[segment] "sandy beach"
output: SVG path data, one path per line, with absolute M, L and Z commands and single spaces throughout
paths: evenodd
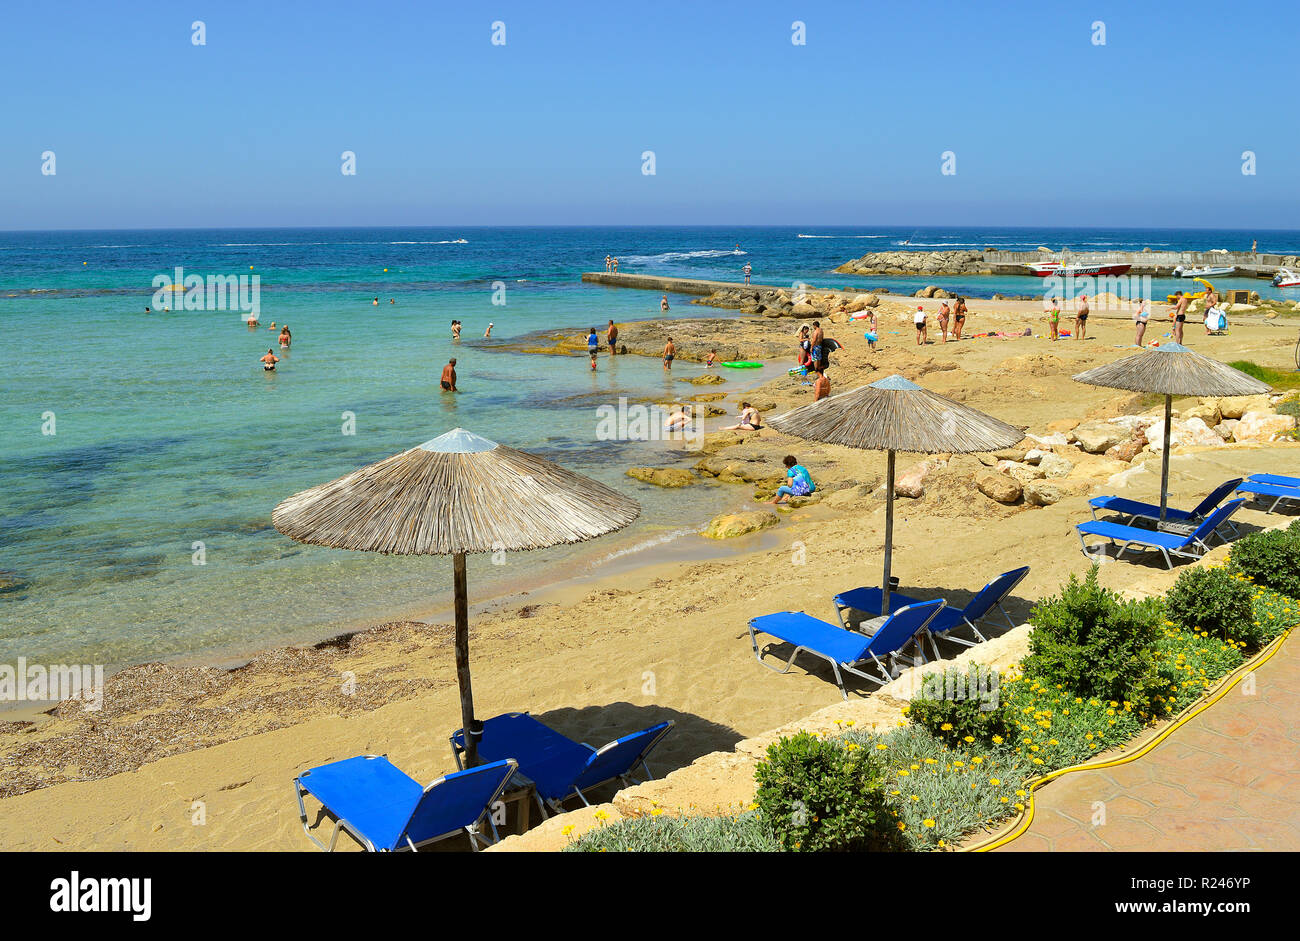
M 308 850 L 289 782 L 305 768 L 363 753 L 385 754 L 408 774 L 426 781 L 455 768 L 446 738 L 460 723 L 449 623 L 390 623 L 319 646 L 268 650 L 236 670 L 158 665 L 133 667 L 110 679 L 102 713 L 67 702 L 48 715 L 0 723 L 0 845 L 17 850 Z M 786 452 L 810 468 L 823 495 L 815 504 L 779 511 L 774 526 L 729 542 L 730 555 L 705 560 L 669 561 L 479 604 L 471 623 L 471 658 L 478 715 L 525 709 L 574 739 L 599 744 L 666 718 L 678 723 L 651 763 L 662 774 L 839 701 L 839 692 L 825 676 L 800 669 L 779 677 L 755 665 L 746 632 L 748 618 L 771 611 L 801 609 L 830 618 L 833 593 L 880 580 L 884 455 L 808 444 L 774 433 L 714 433 L 730 416 L 707 418 L 706 453 L 691 454 L 682 469 L 704 461 L 769 467 L 760 478 L 700 476 L 691 486 L 725 487 L 750 511 Z M 1052 506 L 1002 505 L 982 495 L 974 482 L 990 465 L 974 455 L 956 456 L 928 474 L 923 497 L 898 501 L 893 570 L 908 589 L 960 599 L 1006 568 L 1032 565 L 1010 608 L 1017 621 L 1067 577 L 1088 569 L 1072 525 L 1088 517 L 1087 498 L 1108 491 L 1148 499 L 1159 489 L 1159 463 L 1123 462 L 1061 444 L 1051 449 L 1075 465 L 1059 482 L 1067 494 Z M 880 303 L 880 349 L 870 350 L 858 324 L 832 323 L 826 332 L 844 344 L 830 373 L 833 394 L 895 373 L 1042 436 L 1088 419 L 1149 412 L 1155 400 L 1074 383 L 1073 373 L 1132 352 L 1133 325 L 1124 311 L 1092 318 L 1089 341 L 991 338 L 915 346 L 906 298 L 890 298 Z M 1294 473 L 1300 444 L 1274 443 L 1175 448 L 1171 472 L 1171 504 L 1191 505 L 1222 479 L 1254 472 Z M 1235 317 L 1229 336 L 1206 337 L 1200 324 L 1188 324 L 1186 345 L 1224 362 L 1245 359 L 1272 368 L 1291 368 L 1297 318 Z M 793 363 L 792 320 L 749 319 L 636 324 L 636 336 L 671 329 L 683 356 L 682 379 L 703 374 L 696 361 L 711 329 L 725 329 L 741 351 L 766 356 L 786 345 Z M 1045 333 L 1040 302 L 973 301 L 966 332 Z M 1124 591 L 1168 586 L 1175 577 L 1156 564 L 1103 564 L 1102 583 Z M 800 378 L 782 375 L 745 394 L 774 414 L 812 400 L 811 388 Z M 723 392 L 714 404 L 735 415 L 737 375 L 718 385 L 682 385 L 682 397 Z M 1158 305 L 1147 338 L 1162 340 L 1168 328 Z M 1239 517 L 1254 527 L 1278 520 L 1250 509 Z M 922 459 L 900 455 L 900 471 Z

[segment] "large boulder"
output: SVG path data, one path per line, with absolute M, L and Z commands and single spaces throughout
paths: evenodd
M 1078 444 L 1079 448 L 1087 453 L 1100 454 L 1130 437 L 1129 432 L 1119 425 L 1107 422 L 1089 421 L 1078 425 L 1070 434 L 1071 440 Z
M 1241 418 L 1233 432 L 1235 441 L 1264 443 L 1273 440 L 1274 436 L 1291 432 L 1297 427 L 1295 417 L 1260 411 L 1248 411 Z
M 986 496 L 995 501 L 1004 504 L 1015 504 L 1022 496 L 1022 484 L 1014 478 L 1005 474 L 997 473 L 986 473 L 980 475 L 976 481 L 977 488 Z
M 1270 411 L 1270 403 L 1268 395 L 1262 394 L 1261 395 L 1249 396 L 1229 397 L 1219 400 L 1219 409 L 1223 418 L 1240 419 L 1249 411 Z
M 1067 459 L 1056 454 L 1045 454 L 1039 463 L 1038 470 L 1042 471 L 1042 475 L 1048 478 L 1063 478 L 1069 475 L 1074 468 L 1074 463 Z
M 1047 506 L 1059 502 L 1067 493 L 1067 489 L 1057 482 L 1046 480 L 1036 480 L 1026 484 L 1023 491 L 1026 502 L 1035 506 Z
M 730 514 L 723 514 L 713 518 L 702 533 L 706 538 L 717 539 L 733 538 L 755 532 L 776 524 L 780 518 L 774 513 L 769 511 L 761 510 Z
M 1023 484 L 1031 480 L 1039 479 L 1045 476 L 1045 472 L 1037 466 L 1013 461 L 999 461 L 995 468 L 998 473 L 1009 476 Z
M 705 373 L 695 377 L 678 379 L 678 381 L 686 382 L 695 385 L 701 385 L 720 384 L 726 382 L 726 379 L 716 373 Z
M 1185 421 L 1194 418 L 1201 419 L 1208 427 L 1215 427 L 1223 418 L 1217 402 L 1211 401 L 1195 405 L 1182 411 L 1181 416 Z
M 810 319 L 818 316 L 819 312 L 814 306 L 806 301 L 802 301 L 793 305 L 790 312 L 792 316 L 798 319 Z
M 626 470 L 626 475 L 635 479 L 661 487 L 676 488 L 690 485 L 695 482 L 695 477 L 688 470 L 677 468 L 634 467 Z
M 895 495 L 915 499 L 924 495 L 924 482 L 929 473 L 937 467 L 942 466 L 942 462 L 923 461 L 909 468 L 895 479 Z

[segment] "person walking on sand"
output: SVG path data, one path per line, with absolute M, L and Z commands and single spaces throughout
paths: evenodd
M 752 272 L 752 267 L 750 263 L 746 262 L 742 269 L 745 284 L 749 286 Z
M 813 384 L 814 397 L 814 401 L 818 401 L 822 399 L 827 398 L 830 394 L 830 382 L 825 372 L 824 367 L 820 364 L 815 364 L 814 369 L 816 374 L 816 378 Z
M 959 296 L 956 300 L 953 311 L 953 335 L 954 339 L 960 341 L 962 338 L 962 334 L 967 314 L 967 308 L 964 297 Z
M 927 316 L 922 305 L 918 305 L 914 314 L 914 323 L 917 333 L 917 345 L 923 345 L 928 342 Z
M 1219 303 L 1220 299 L 1216 289 L 1208 288 L 1203 299 L 1206 315 L 1205 322 L 1206 334 L 1208 335 L 1212 332 L 1211 327 L 1212 322 L 1217 322 L 1218 319 L 1214 312 Z
M 799 331 L 799 351 L 797 363 L 798 367 L 804 367 L 805 371 L 809 368 L 812 362 L 811 353 L 811 341 L 809 333 L 809 327 L 806 325 L 802 325 Z
M 1135 326 L 1135 338 L 1134 345 L 1138 347 L 1142 346 L 1145 332 L 1149 319 L 1149 312 L 1147 302 L 1141 298 L 1137 298 L 1137 307 L 1133 315 Z
M 1059 340 L 1059 331 L 1060 309 L 1059 299 L 1053 296 L 1050 300 L 1050 305 L 1046 315 L 1050 334 L 1050 339 L 1054 342 Z
M 663 366 L 665 371 L 671 371 L 672 363 L 675 357 L 675 347 L 671 337 L 668 337 L 664 350 L 663 357 Z
M 1175 292 L 1176 301 L 1169 306 L 1169 315 L 1173 320 L 1173 337 L 1175 343 L 1183 344 L 1183 334 L 1186 321 L 1187 310 L 1191 297 L 1180 290 Z
M 443 369 L 440 381 L 441 389 L 445 392 L 457 392 L 457 375 L 455 367 L 457 362 L 456 358 L 452 357 Z
M 1087 322 L 1089 313 L 1089 307 L 1086 293 L 1078 297 L 1075 325 L 1074 340 L 1081 340 L 1086 339 Z
M 941 331 L 941 343 L 947 343 L 950 311 L 946 300 L 942 300 L 937 316 L 937 320 Z
M 874 351 L 879 338 L 878 331 L 878 323 L 876 313 L 874 309 L 868 309 L 868 325 L 864 336 L 868 341 L 870 349 Z
M 599 345 L 599 340 L 594 326 L 589 329 L 589 333 L 587 337 L 587 343 L 590 359 L 591 370 L 596 372 L 597 366 L 597 360 Z
M 267 353 L 259 360 L 263 365 L 264 371 L 274 371 L 279 360 L 268 347 Z
M 812 481 L 810 473 L 793 455 L 788 455 L 783 459 L 783 463 L 786 468 L 786 477 L 789 483 L 778 488 L 774 497 L 770 502 L 774 505 L 780 504 L 788 501 L 790 497 L 805 496 L 815 492 L 815 486 Z
M 611 356 L 617 355 L 617 340 L 619 333 L 618 329 L 613 320 L 609 319 L 606 334 Z

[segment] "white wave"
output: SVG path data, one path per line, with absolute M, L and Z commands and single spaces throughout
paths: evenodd
M 695 534 L 699 530 L 681 529 L 646 539 L 626 548 L 614 551 L 594 562 L 594 566 L 604 565 L 623 557 L 641 552 L 662 545 L 672 542 L 684 536 Z
M 823 239 L 868 239 L 887 238 L 890 236 L 884 235 L 828 235 L 806 234 L 799 233 L 796 238 Z
M 706 250 L 683 252 L 667 252 L 655 255 L 644 255 L 626 256 L 620 259 L 621 262 L 642 263 L 654 263 L 689 259 L 746 255 L 746 251 L 738 249 L 730 250 Z
M 391 241 L 386 244 L 392 245 L 420 245 L 457 244 L 462 243 L 461 240 L 440 240 L 436 241 Z

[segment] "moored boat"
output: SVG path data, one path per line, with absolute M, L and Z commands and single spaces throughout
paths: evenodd
M 1105 275 L 1121 275 L 1129 271 L 1131 264 L 1125 263 L 1076 264 L 1063 265 L 1059 262 L 1043 262 L 1039 263 L 1029 263 L 1025 265 L 1033 275 L 1040 277 L 1058 276 L 1067 277 L 1079 277 Z
M 1277 272 L 1272 280 L 1273 287 L 1300 287 L 1300 276 L 1288 268 L 1282 267 Z
M 1172 271 L 1174 276 L 1184 278 L 1196 278 L 1231 275 L 1236 270 L 1235 266 L 1213 266 L 1205 265 L 1187 268 L 1180 265 Z

